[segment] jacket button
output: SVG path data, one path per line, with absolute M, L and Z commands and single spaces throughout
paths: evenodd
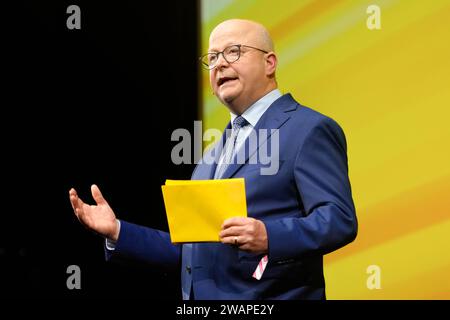
M 191 273 L 191 266 L 187 265 L 189 266 L 186 266 L 186 270 L 190 275 Z

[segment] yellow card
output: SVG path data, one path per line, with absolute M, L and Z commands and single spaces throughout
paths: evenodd
M 246 217 L 247 213 L 245 189 L 245 182 L 243 178 L 235 179 L 199 180 L 167 180 L 162 189 L 170 233 L 171 241 L 175 243 L 198 242 L 218 242 L 220 229 L 222 224 L 226 219 L 237 216 Z

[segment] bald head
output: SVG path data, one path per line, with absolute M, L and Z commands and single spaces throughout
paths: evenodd
M 215 40 L 220 40 L 220 38 L 231 38 L 238 37 L 242 41 L 246 41 L 247 43 L 269 52 L 274 51 L 274 45 L 269 33 L 265 27 L 259 23 L 250 20 L 238 19 L 229 19 L 231 20 L 226 20 L 215 27 L 211 33 L 209 38 L 210 46 L 210 50 L 215 48 L 211 48 L 211 44 L 215 42 Z
M 215 65 L 210 70 L 210 83 L 216 97 L 235 114 L 241 114 L 252 104 L 277 87 L 275 74 L 277 63 L 277 59 L 274 52 L 273 43 L 266 28 L 260 24 L 253 21 L 237 19 L 224 21 L 215 27 L 211 33 L 209 40 L 209 52 L 214 55 L 214 53 L 222 53 L 222 55 L 216 55 Z

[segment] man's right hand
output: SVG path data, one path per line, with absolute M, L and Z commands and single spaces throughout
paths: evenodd
M 73 188 L 69 191 L 70 201 L 75 214 L 80 222 L 89 229 L 113 241 L 117 241 L 119 234 L 119 229 L 116 217 L 113 211 L 107 202 L 103 197 L 99 189 L 96 185 L 91 185 L 91 191 L 92 195 L 97 205 L 90 205 L 86 204 L 79 198 L 75 189 Z

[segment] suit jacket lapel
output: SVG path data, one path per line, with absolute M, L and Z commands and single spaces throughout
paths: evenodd
M 236 157 L 239 155 L 235 155 L 233 163 L 228 166 L 222 177 L 224 179 L 233 177 L 240 168 L 246 163 L 251 156 L 256 156 L 256 153 L 261 145 L 269 139 L 272 134 L 272 129 L 279 129 L 290 117 L 287 112 L 295 110 L 298 104 L 292 97 L 290 94 L 286 94 L 278 99 L 270 106 L 257 123 L 253 129 L 258 138 L 257 139 L 257 143 L 250 143 L 249 137 L 245 140 L 244 144 L 238 152 L 244 152 L 243 157 L 239 158 L 239 164 Z M 267 130 L 267 134 L 262 137 L 258 133 L 261 128 Z
M 221 178 L 232 178 L 240 168 L 246 163 L 250 157 L 255 155 L 261 145 L 269 139 L 272 133 L 270 129 L 279 129 L 290 117 L 288 112 L 295 110 L 299 104 L 292 98 L 291 94 L 285 94 L 274 102 L 267 110 L 260 119 L 253 129 L 257 135 L 259 129 L 265 129 L 268 131 L 266 136 L 262 139 L 258 138 L 257 144 L 250 143 L 249 138 L 246 139 L 242 148 L 241 149 L 245 151 L 244 161 L 240 161 L 240 165 L 236 162 L 236 155 L 232 164 L 229 165 Z M 191 178 L 193 180 L 201 180 L 214 179 L 214 175 L 218 164 L 223 147 L 227 138 L 227 129 L 231 130 L 231 122 L 229 122 L 221 137 L 220 141 L 212 148 L 196 167 Z
M 225 142 L 227 138 L 227 130 L 231 130 L 231 122 L 229 122 L 221 137 L 220 141 L 213 146 L 211 150 L 207 151 L 205 155 L 199 163 L 195 169 L 192 175 L 191 180 L 205 180 L 214 179 L 215 171 L 221 155 Z

